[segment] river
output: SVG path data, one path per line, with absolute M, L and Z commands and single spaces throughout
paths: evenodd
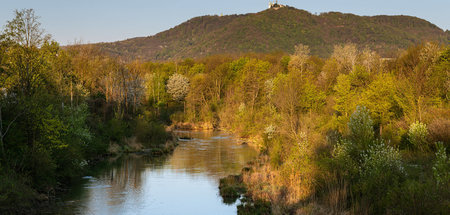
M 110 163 L 95 171 L 91 175 L 84 177 L 83 183 L 73 187 L 64 202 L 64 213 L 75 214 L 190 214 L 237 214 L 236 204 L 224 204 L 219 194 L 218 186 L 220 178 L 232 174 L 238 174 L 246 163 L 256 157 L 257 153 L 253 148 L 246 145 L 238 145 L 236 139 L 232 136 L 223 132 L 183 131 L 176 131 L 177 136 L 189 136 L 193 139 L 180 141 L 173 154 L 158 158 L 136 155 L 129 155 L 116 159 L 111 159 Z

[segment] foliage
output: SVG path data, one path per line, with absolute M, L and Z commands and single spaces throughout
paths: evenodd
M 388 145 L 382 140 L 376 140 L 375 138 L 369 111 L 364 107 L 358 107 L 352 115 L 348 124 L 350 131 L 350 136 L 346 139 L 341 140 L 334 148 L 333 153 L 333 166 L 337 167 L 337 171 L 344 176 L 347 181 L 351 182 L 350 188 L 351 195 L 356 197 L 354 204 L 362 206 L 369 204 L 369 209 L 374 213 L 383 213 L 383 208 L 387 207 L 388 202 L 385 197 L 390 191 L 390 189 L 397 187 L 403 181 L 406 176 L 406 171 L 399 151 Z
M 224 204 L 234 204 L 239 197 L 246 192 L 246 189 L 243 183 L 242 179 L 242 175 L 230 175 L 228 176 L 220 179 L 219 184 L 219 189 L 220 195 L 223 199 Z
M 300 43 L 309 46 L 312 54 L 322 57 L 329 57 L 333 52 L 335 45 L 351 42 L 359 48 L 367 47 L 376 51 L 384 57 L 394 57 L 398 49 L 406 49 L 410 46 L 423 41 L 439 41 L 448 45 L 445 32 L 427 21 L 415 17 L 403 16 L 359 16 L 335 12 L 323 13 L 316 15 L 306 11 L 290 7 L 286 7 L 278 10 L 266 10 L 256 13 L 242 15 L 214 16 L 202 16 L 191 19 L 171 29 L 149 37 L 141 38 L 134 38 L 124 41 L 96 44 L 100 48 L 115 56 L 138 58 L 149 60 L 168 60 L 190 58 L 197 58 L 226 53 L 235 54 L 251 52 L 264 53 L 276 52 L 281 50 L 288 53 L 294 53 L 296 45 Z M 158 47 L 162 43 L 166 45 L 162 48 Z
M 185 98 L 189 91 L 189 80 L 184 76 L 180 74 L 176 73 L 169 77 L 169 78 L 167 82 L 167 90 L 168 92 L 172 97 L 175 101 L 181 101 Z
M 413 147 L 422 151 L 426 151 L 429 149 L 427 143 L 428 130 L 426 125 L 420 122 L 416 122 L 412 124 L 411 125 L 408 132 L 408 139 L 412 146 Z
M 392 147 L 387 145 L 383 142 L 381 142 L 370 146 L 367 151 L 363 153 L 361 166 L 360 167 L 360 181 L 356 185 L 362 194 L 363 200 L 371 203 L 376 210 L 380 210 L 386 206 L 383 198 L 388 192 L 391 187 L 395 187 L 402 181 L 405 176 L 405 171 L 400 153 Z
M 445 186 L 449 187 L 450 183 L 450 160 L 447 156 L 446 149 L 441 142 L 437 142 L 439 143 L 436 143 L 437 147 L 436 158 L 434 162 L 434 164 L 432 168 L 434 177 L 438 185 Z
M 68 184 L 106 154 L 111 144 L 126 150 L 136 140 L 144 148 L 166 143 L 169 137 L 163 123 L 184 122 L 225 129 L 247 138 L 261 149 L 261 156 L 242 177 L 247 192 L 238 213 L 302 213 L 301 207 L 323 207 L 324 213 L 393 213 L 442 213 L 448 211 L 448 94 L 449 48 L 430 42 L 418 44 L 396 55 L 392 50 L 418 40 L 416 27 L 421 29 L 420 34 L 427 38 L 440 34 L 440 30 L 424 21 L 408 17 L 359 17 L 348 14 L 327 13 L 316 16 L 293 8 L 281 8 L 251 15 L 197 18 L 172 30 L 141 41 L 164 37 L 171 42 L 160 52 L 144 52 L 161 60 L 199 53 L 209 54 L 227 51 L 241 53 L 250 50 L 261 52 L 274 49 L 291 51 L 292 56 L 279 52 L 218 55 L 179 61 L 144 62 L 129 59 L 149 47 L 136 45 L 125 59 L 107 55 L 95 45 L 75 45 L 62 48 L 45 36 L 32 10 L 19 11 L 0 37 L 0 207 L 33 207 L 36 198 Z M 102 44 L 107 51 L 121 50 L 128 45 L 119 43 Z M 382 58 L 369 48 L 383 47 L 383 56 L 390 55 L 392 59 Z M 227 189 L 233 193 L 244 186 L 240 184 Z M 400 143 L 411 146 L 398 151 L 395 147 Z M 313 54 L 330 57 L 323 60 Z M 365 21 L 363 27 L 356 24 L 361 20 Z M 202 31 L 191 31 L 202 25 Z M 33 37 L 26 39 L 28 29 Z M 235 31 L 242 27 L 250 28 L 243 31 Z M 204 41 L 212 35 L 217 39 Z M 372 41 L 382 41 L 382 47 Z M 430 143 L 441 141 L 436 147 Z M 347 32 L 363 32 L 357 35 Z M 269 36 L 259 32 L 271 32 Z
M 370 143 L 374 140 L 373 123 L 369 113 L 369 110 L 365 107 L 358 106 L 355 111 L 351 116 L 348 125 L 350 132 L 350 139 L 356 144 L 357 144 L 359 149 L 366 149 Z
M 142 63 L 136 61 L 129 63 L 108 57 L 89 47 L 74 46 L 66 49 L 59 47 L 40 27 L 39 19 L 31 8 L 15 12 L 17 17 L 8 22 L 0 36 L 0 182 L 0 212 L 9 214 L 24 213 L 28 210 L 35 212 L 38 205 L 45 199 L 53 200 L 55 191 L 60 190 L 82 175 L 88 167 L 107 153 L 107 149 L 111 141 L 121 144 L 125 137 L 131 136 L 136 127 L 135 116 L 142 110 L 145 69 Z M 167 137 L 165 129 L 155 118 L 149 117 L 145 123 L 138 124 L 149 129 L 140 135 L 148 141 L 157 144 L 164 144 Z M 154 114 L 158 116 L 162 110 Z M 164 77 L 156 80 L 164 80 Z
M 136 124 L 136 128 L 134 132 L 139 142 L 144 144 L 145 147 L 156 146 L 167 141 L 169 136 L 167 134 L 163 125 L 159 124 L 161 123 L 154 122 L 144 118 L 139 118 L 141 119 L 138 119 Z

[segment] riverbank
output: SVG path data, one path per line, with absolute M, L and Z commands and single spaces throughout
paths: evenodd
M 263 140 L 263 138 L 259 135 L 253 135 L 245 137 L 240 136 L 240 135 L 231 129 L 229 129 L 225 127 L 213 126 L 213 124 L 209 122 L 192 123 L 190 122 L 174 122 L 170 127 L 169 125 L 167 129 L 172 131 L 175 130 L 201 131 L 223 131 L 232 134 L 237 137 L 236 138 L 236 144 L 241 145 L 248 145 L 253 147 L 257 150 L 259 151 L 261 147 Z
M 172 155 L 155 158 L 133 154 L 119 158 L 97 172 L 93 172 L 83 180 L 83 184 L 74 189 L 75 194 L 66 199 L 67 206 L 71 208 L 77 214 L 109 214 L 113 211 L 120 214 L 146 214 L 150 212 L 156 214 L 236 214 L 236 204 L 227 204 L 222 201 L 221 197 L 217 195 L 218 191 L 217 187 L 219 179 L 229 174 L 237 174 L 247 162 L 253 159 L 258 155 L 253 148 L 246 145 L 236 145 L 233 136 L 225 132 L 217 131 L 180 131 L 176 130 L 174 135 L 190 137 L 190 139 L 182 139 Z
M 1 214 L 40 214 L 44 213 L 55 214 L 65 213 L 58 211 L 54 211 L 54 208 L 60 207 L 63 203 L 61 197 L 67 195 L 70 191 L 72 185 L 80 183 L 83 179 L 82 176 L 91 174 L 92 170 L 97 168 L 98 165 L 102 165 L 102 163 L 109 162 L 116 160 L 121 157 L 132 155 L 142 156 L 154 158 L 161 157 L 171 154 L 175 149 L 178 144 L 177 139 L 173 134 L 171 129 L 165 131 L 167 139 L 161 143 L 152 142 L 151 144 L 139 142 L 137 136 L 125 137 L 120 143 L 110 142 L 108 149 L 103 153 L 97 155 L 88 161 L 86 161 L 86 165 L 81 171 L 76 174 L 80 175 L 70 179 L 70 182 L 62 183 L 58 183 L 50 192 L 29 194 L 26 201 L 27 205 L 20 207 L 1 208 Z
M 254 173 L 258 174 L 262 172 L 261 176 L 270 178 L 269 172 L 265 171 L 265 176 L 261 170 L 261 169 L 268 166 L 269 162 L 266 155 L 265 157 L 260 155 L 247 163 L 238 175 L 229 175 L 220 179 L 218 189 L 223 202 L 227 204 L 237 204 L 237 214 L 244 215 L 252 215 L 257 214 L 264 215 L 272 214 L 272 207 L 282 207 L 281 202 L 275 202 L 268 198 L 261 198 L 261 193 L 257 193 L 262 189 L 254 187 L 266 187 L 264 189 L 270 189 L 270 184 L 265 185 L 263 184 L 268 182 L 263 178 L 258 178 L 259 182 L 255 181 Z M 171 124 L 171 128 L 192 131 L 206 131 L 210 132 L 215 131 L 224 131 L 238 137 L 236 139 L 236 145 L 248 145 L 254 149 L 260 154 L 263 146 L 263 138 L 259 135 L 255 135 L 243 137 L 229 129 L 223 128 L 215 128 L 211 126 L 211 123 L 195 123 L 180 122 Z M 267 190 L 266 196 L 268 196 L 271 191 Z
M 124 139 L 124 144 L 120 145 L 116 143 L 110 143 L 108 150 L 108 155 L 117 156 L 117 155 L 128 154 L 133 153 L 141 155 L 158 156 L 169 154 L 173 151 L 178 144 L 177 141 L 177 137 L 173 135 L 170 130 L 170 139 L 165 141 L 165 143 L 156 145 L 146 146 L 145 144 L 138 142 L 136 136 L 129 137 Z

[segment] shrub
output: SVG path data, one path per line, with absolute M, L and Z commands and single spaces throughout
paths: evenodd
M 183 111 L 178 111 L 170 115 L 170 119 L 172 123 L 183 122 L 185 121 L 184 116 L 184 115 Z
M 362 162 L 359 169 L 360 179 L 358 184 L 362 197 L 380 208 L 384 208 L 383 198 L 387 193 L 391 187 L 398 185 L 405 175 L 405 171 L 400 154 L 397 150 L 381 141 L 382 142 L 372 145 L 363 155 Z
M 106 134 L 110 141 L 119 142 L 121 142 L 126 135 L 127 134 L 128 126 L 126 122 L 117 118 L 113 118 L 107 123 L 106 128 Z
M 428 151 L 429 149 L 428 145 L 427 144 L 427 140 L 428 132 L 427 127 L 425 124 L 418 122 L 414 122 L 416 123 L 411 124 L 410 128 L 408 132 L 408 140 L 414 149 L 417 149 L 421 151 Z
M 338 142 L 335 146 L 333 152 L 333 162 L 337 169 L 342 172 L 346 176 L 351 178 L 352 177 L 358 173 L 358 168 L 359 164 L 356 162 L 359 160 L 355 160 L 354 157 L 359 155 L 358 151 L 356 151 L 356 149 L 353 145 L 353 143 L 348 140 L 343 139 Z
M 152 145 L 157 145 L 164 144 L 168 138 L 168 135 L 163 125 L 156 122 L 151 122 L 147 121 L 144 119 L 138 119 L 137 122 L 135 132 L 138 141 L 144 144 L 144 146 L 148 147 Z
M 432 166 L 433 175 L 435 179 L 437 184 L 443 186 L 447 185 L 447 187 L 450 183 L 450 159 L 447 157 L 446 150 L 442 142 L 437 142 L 439 143 L 436 143 L 437 148 L 437 152 L 435 153 L 436 157 L 433 167 Z
M 358 106 L 355 111 L 351 116 L 348 125 L 350 132 L 350 137 L 352 141 L 356 144 L 357 144 L 360 149 L 364 149 L 374 140 L 373 122 L 370 116 L 369 110 L 366 107 L 362 106 Z
M 337 174 L 334 175 L 344 181 L 348 181 L 350 185 L 350 196 L 352 196 L 351 203 L 356 211 L 361 212 L 385 213 L 388 202 L 386 197 L 390 190 L 397 187 L 404 179 L 406 175 L 402 160 L 399 151 L 388 145 L 382 140 L 375 140 L 374 135 L 371 118 L 367 109 L 363 107 L 359 107 L 352 115 L 348 124 L 350 131 L 350 138 L 342 139 L 335 145 L 333 152 L 333 158 L 332 162 L 334 171 L 337 170 Z M 344 188 L 331 186 L 327 190 L 334 191 Z M 341 208 L 342 205 L 337 208 Z
M 267 126 L 264 131 L 264 134 L 269 140 L 273 138 L 276 131 L 276 127 L 272 124 L 271 124 Z
M 228 176 L 220 179 L 219 184 L 219 191 L 220 195 L 223 199 L 224 204 L 234 204 L 239 197 L 246 192 L 246 189 L 244 184 L 243 183 L 242 175 L 230 175 Z
M 273 144 L 270 150 L 269 151 L 270 158 L 270 162 L 273 167 L 277 167 L 281 165 L 282 161 L 282 153 L 283 151 L 282 142 L 279 138 L 275 138 L 277 139 L 274 139 Z
M 363 177 L 370 177 L 375 174 L 391 171 L 396 172 L 403 175 L 405 171 L 402 163 L 400 154 L 397 150 L 392 147 L 387 145 L 381 140 L 380 143 L 374 144 L 370 146 L 368 150 L 364 153 L 362 162 L 362 166 L 360 170 Z
M 429 124 L 428 127 L 430 139 L 434 142 L 436 142 L 440 141 L 444 143 L 446 148 L 449 149 L 450 145 L 450 119 L 441 118 L 437 119 L 436 119 Z
M 14 214 L 18 211 L 12 211 L 22 207 L 28 207 L 32 206 L 33 201 L 38 195 L 36 191 L 29 186 L 30 182 L 29 178 L 19 175 L 13 171 L 9 171 L 5 169 L 0 169 L 0 212 Z
M 397 187 L 391 188 L 386 196 L 386 204 L 387 213 L 392 214 L 445 214 L 448 209 L 445 209 L 445 202 L 440 199 L 442 192 L 438 190 L 436 185 L 432 180 L 420 181 L 412 179 L 408 179 L 402 183 Z

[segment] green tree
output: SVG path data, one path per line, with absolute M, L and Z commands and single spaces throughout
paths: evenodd
M 371 110 L 371 113 L 376 123 L 380 125 L 380 129 L 379 131 L 381 136 L 383 130 L 383 126 L 387 124 L 394 117 L 396 113 L 394 112 L 398 106 L 395 101 L 396 95 L 396 90 L 395 88 L 396 84 L 395 77 L 389 74 L 380 73 L 376 76 L 374 81 L 368 86 L 362 94 L 362 104 Z
M 333 89 L 334 89 L 335 93 L 335 103 L 334 108 L 337 112 L 337 127 L 342 131 L 346 131 L 346 124 L 351 113 L 354 109 L 356 105 L 356 102 L 359 96 L 357 92 L 353 87 L 350 79 L 348 75 L 341 74 L 337 78 L 337 82 Z

